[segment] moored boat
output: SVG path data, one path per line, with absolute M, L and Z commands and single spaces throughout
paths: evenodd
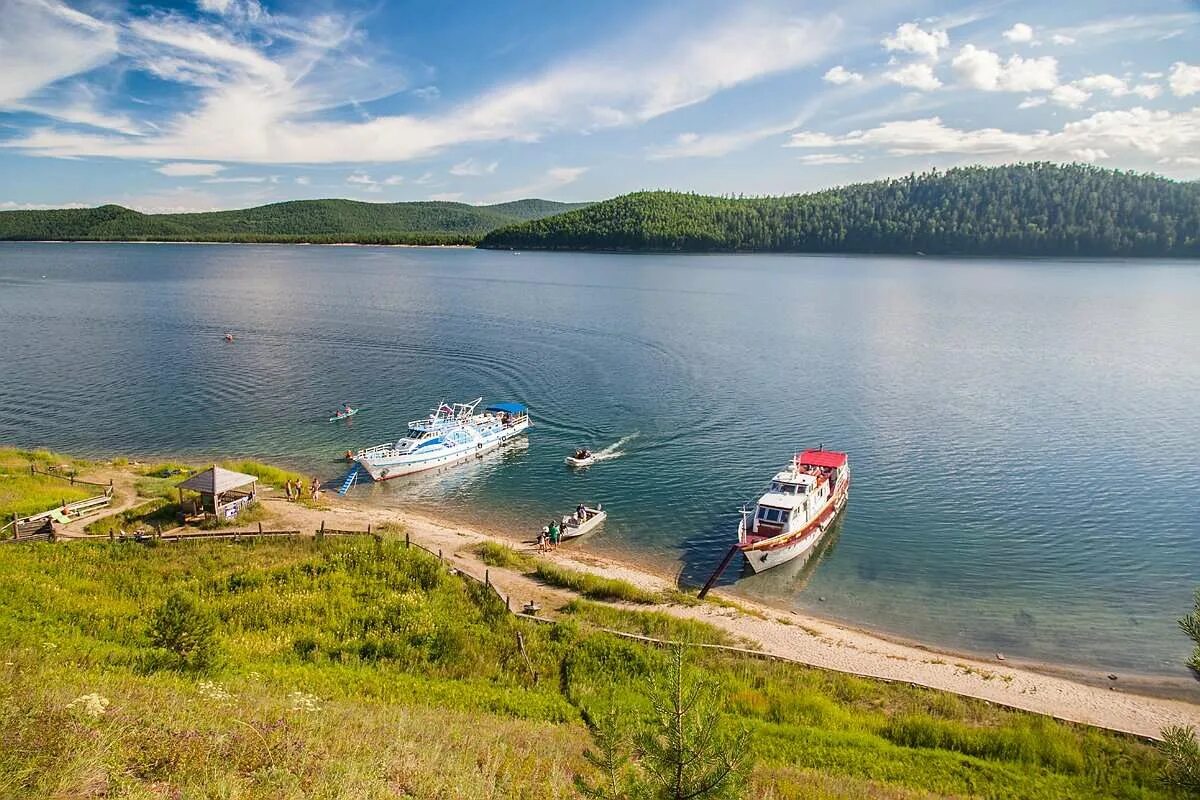
M 796 454 L 791 462 L 774 476 L 768 489 L 754 505 L 743 507 L 738 528 L 738 549 L 745 554 L 747 562 L 756 573 L 791 560 L 805 553 L 819 541 L 843 507 L 848 497 L 850 475 L 847 453 L 815 449 Z
M 562 517 L 560 540 L 566 540 L 580 537 L 598 527 L 607 517 L 607 513 L 599 503 L 594 509 L 582 503 L 572 515 Z
M 478 398 L 470 403 L 442 404 L 426 418 L 409 422 L 404 436 L 398 440 L 363 449 L 354 453 L 353 458 L 374 480 L 381 481 L 439 467 L 448 466 L 486 453 L 507 443 L 530 427 L 528 409 L 520 403 L 500 403 L 490 406 L 481 413 L 474 411 L 483 398 Z

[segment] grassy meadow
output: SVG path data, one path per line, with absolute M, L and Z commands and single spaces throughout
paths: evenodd
M 74 485 L 59 477 L 30 473 L 30 464 L 41 470 L 66 468 L 61 474 L 66 476 L 81 463 L 67 456 L 44 450 L 21 450 L 10 448 L 0 448 L 0 526 L 8 522 L 15 516 L 21 517 L 38 513 L 71 502 L 85 499 L 96 495 L 103 491 L 95 487 Z
M 592 773 L 583 751 L 594 746 L 588 724 L 612 708 L 631 718 L 648 709 L 647 686 L 665 667 L 670 653 L 595 630 L 600 626 L 689 641 L 725 642 L 725 634 L 701 624 L 583 600 L 570 604 L 561 624 L 539 624 L 509 615 L 495 596 L 450 573 L 437 559 L 395 538 L 142 544 L 101 542 L 0 546 L 0 798 L 575 798 L 575 777 Z M 747 732 L 755 758 L 746 794 L 758 798 L 1176 798 L 1160 781 L 1161 758 L 1150 744 L 929 690 L 693 648 L 687 651 L 687 670 L 716 684 L 729 729 Z M 182 666 L 155 644 L 167 598 L 187 596 L 211 626 L 215 655 L 201 666 Z

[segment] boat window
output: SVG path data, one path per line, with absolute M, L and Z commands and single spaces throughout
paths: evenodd
M 758 519 L 766 522 L 777 523 L 781 521 L 781 516 L 787 514 L 779 509 L 762 506 L 764 507 L 759 507 L 758 514 Z

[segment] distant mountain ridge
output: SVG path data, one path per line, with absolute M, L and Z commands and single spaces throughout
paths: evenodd
M 726 251 L 993 255 L 998 256 L 1137 256 L 1200 257 L 1200 183 L 1172 181 L 1158 176 L 1114 171 L 1090 166 L 1034 163 L 995 167 L 967 167 L 847 186 L 803 195 L 739 199 L 659 191 L 630 194 L 551 217 L 519 223 L 486 234 L 480 247 L 529 249 L 709 252 Z
M 389 244 L 474 244 L 487 232 L 503 226 L 584 207 L 585 203 L 568 203 L 531 199 L 481 206 L 450 202 L 365 203 L 347 199 L 289 201 L 240 210 L 176 214 L 144 214 L 115 204 L 93 208 L 0 212 L 0 240 L 143 240 L 166 241 L 360 243 Z

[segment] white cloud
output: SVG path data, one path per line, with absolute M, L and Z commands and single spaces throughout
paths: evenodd
M 1182 62 L 1176 62 L 1172 65 L 1168 78 L 1168 83 L 1173 94 L 1181 97 L 1200 92 L 1200 66 L 1192 65 Z
M 1046 97 L 1027 97 L 1018 105 L 1018 109 L 1022 110 L 1037 107 L 1043 105 L 1047 102 Z
M 306 186 L 310 185 L 311 181 L 310 177 L 304 176 L 299 176 L 295 178 L 295 182 L 297 185 Z
M 785 147 L 806 148 L 816 148 L 836 146 L 842 142 L 838 138 L 828 134 L 817 132 L 801 131 L 791 135 L 788 142 L 784 145 Z
M 701 134 L 693 132 L 689 132 L 678 135 L 672 144 L 653 148 L 646 155 L 649 160 L 662 160 L 678 158 L 709 157 L 720 157 L 771 137 L 783 134 L 798 127 L 801 123 L 797 118 L 781 124 L 768 125 L 758 128 L 727 132 Z
M 8 211 L 11 210 L 40 210 L 53 209 L 76 208 L 89 208 L 87 204 L 75 202 L 48 204 L 32 203 L 12 201 L 4 201 L 0 203 L 0 210 Z
M 437 99 L 441 93 L 439 87 L 432 85 L 426 86 L 412 90 L 412 94 L 417 97 L 424 100 L 430 100 Z
M 498 167 L 499 163 L 495 161 L 488 163 L 480 162 L 473 158 L 469 158 L 461 162 L 454 164 L 449 170 L 450 174 L 457 176 L 480 176 L 494 173 Z
M 926 63 L 913 63 L 897 69 L 884 73 L 885 79 L 903 86 L 924 91 L 929 91 L 939 88 L 943 83 L 936 77 L 931 66 Z
M 1091 97 L 1091 93 L 1071 84 L 1065 84 L 1054 88 L 1050 93 L 1050 99 L 1057 104 L 1070 108 L 1078 108 Z
M 497 194 L 490 198 L 490 202 L 499 202 L 536 197 L 544 193 L 553 191 L 576 181 L 588 171 L 588 167 L 578 167 L 560 166 L 549 169 L 538 179 L 532 182 Z
M 1069 155 L 1076 160 L 1082 161 L 1090 163 L 1110 158 L 1105 150 L 1096 148 L 1078 148 L 1068 151 Z
M 985 91 L 1000 91 L 1025 92 L 1051 89 L 1058 83 L 1057 62 L 1054 57 L 1048 56 L 1027 59 L 1015 54 L 1003 63 L 997 53 L 967 43 L 952 60 L 952 65 L 961 82 L 971 87 Z
M 1154 99 L 1161 95 L 1162 91 L 1162 87 L 1154 84 L 1140 84 L 1133 87 L 1130 91 L 1135 94 L 1147 99 Z
M 155 171 L 170 177 L 182 177 L 213 176 L 225 169 L 224 165 L 211 163 L 177 162 L 179 163 L 167 163 L 157 167 Z
M 169 14 L 136 19 L 126 26 L 140 67 L 168 80 L 185 83 L 199 90 L 194 106 L 141 137 L 87 134 L 46 126 L 2 143 L 39 155 L 193 159 L 265 163 L 387 162 L 422 158 L 455 145 L 493 141 L 534 141 L 556 130 L 580 131 L 639 123 L 702 101 L 731 87 L 792 69 L 824 57 L 837 43 L 842 23 L 836 16 L 808 19 L 756 7 L 731 5 L 726 13 L 705 19 L 685 35 L 655 27 L 560 63 L 534 77 L 499 86 L 435 115 L 401 114 L 365 119 L 325 118 L 321 113 L 371 92 L 378 97 L 397 88 L 379 77 L 376 65 L 357 61 L 344 51 L 360 40 L 351 26 L 327 15 L 285 23 L 265 13 L 254 25 L 265 26 L 272 44 L 253 45 L 264 36 L 233 38 L 212 27 Z
M 346 183 L 359 187 L 364 191 L 372 193 L 378 193 L 383 191 L 383 184 L 364 172 L 354 172 L 346 178 Z
M 828 70 L 823 77 L 824 81 L 837 85 L 843 85 L 849 83 L 860 83 L 863 79 L 863 75 L 859 73 L 847 70 L 844 66 L 838 65 Z
M 391 175 L 385 179 L 382 183 L 389 186 L 399 185 L 403 183 L 405 179 L 402 175 Z
M 116 29 L 111 25 L 74 10 L 57 0 L 6 0 L 0 13 L 0 108 L 31 97 L 44 88 L 65 78 L 87 72 L 114 59 L 118 53 L 118 38 Z
M 259 183 L 264 183 L 270 179 L 265 176 L 245 176 L 243 177 L 221 177 L 204 179 L 200 183 L 213 184 Z
M 949 127 L 939 118 L 887 122 L 874 128 L 834 137 L 824 134 L 800 133 L 793 140 L 812 143 L 793 146 L 827 149 L 872 149 L 898 156 L 948 154 L 1006 159 L 1037 158 L 1066 160 L 1089 156 L 1096 158 L 1135 158 L 1174 159 L 1190 157 L 1200 149 L 1200 108 L 1177 113 L 1162 110 L 1154 111 L 1139 107 L 1127 110 L 1097 112 L 1083 119 L 1067 123 L 1057 132 L 1042 130 L 1025 133 L 992 128 L 965 130 Z
M 807 165 L 835 165 L 857 163 L 862 162 L 862 156 L 855 154 L 820 153 L 798 156 L 799 161 Z
M 1124 80 L 1110 74 L 1099 74 L 1086 77 L 1073 82 L 1076 87 L 1089 92 L 1102 91 L 1114 96 L 1122 96 L 1129 93 L 1129 88 Z
M 1032 41 L 1034 36 L 1034 32 L 1032 27 L 1025 23 L 1016 23 L 1009 29 L 1003 33 L 1004 38 L 1010 42 L 1015 43 L 1028 43 Z
M 949 46 L 949 37 L 945 30 L 925 30 L 915 23 L 904 23 L 899 26 L 894 33 L 884 38 L 881 42 L 887 51 L 907 52 L 930 58 L 937 58 L 940 49 Z
M 429 195 L 427 199 L 431 201 L 452 202 L 457 202 L 462 198 L 463 194 L 460 192 L 446 192 L 442 193 L 436 193 Z

